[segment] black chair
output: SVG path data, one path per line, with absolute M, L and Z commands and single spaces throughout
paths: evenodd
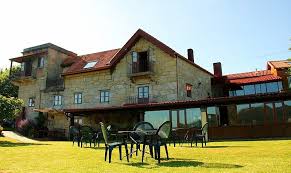
M 69 131 L 70 136 L 70 140 L 74 141 L 73 142 L 73 147 L 74 145 L 74 143 L 77 142 L 79 147 L 80 137 L 80 132 L 79 128 L 78 128 L 75 126 L 70 126 Z
M 133 146 L 136 145 L 136 157 L 138 154 L 138 150 L 140 150 L 140 143 L 141 145 L 144 141 L 144 136 L 142 132 L 143 131 L 150 130 L 154 130 L 154 128 L 152 124 L 151 123 L 142 121 L 143 122 L 139 122 L 134 126 L 133 130 L 134 132 L 129 134 L 129 137 L 131 141 L 131 146 L 130 150 L 131 152 L 130 156 L 132 156 L 133 150 Z M 151 156 L 152 154 L 152 147 L 151 149 Z
M 94 140 L 94 133 L 93 129 L 89 126 L 82 126 L 80 129 L 80 139 L 81 147 L 83 147 L 83 143 L 85 143 L 87 147 L 87 143 L 90 143 L 90 148 L 93 142 L 94 144 L 93 138 Z
M 125 147 L 127 160 L 129 163 L 128 152 L 127 145 L 125 141 L 119 142 L 118 141 L 109 143 L 107 131 L 103 123 L 101 121 L 100 123 L 101 129 L 103 136 L 105 144 L 105 162 L 107 158 L 107 153 L 109 150 L 109 163 L 111 163 L 112 150 L 116 147 L 119 147 L 119 155 L 121 161 L 122 159 L 122 152 L 121 154 L 122 145 L 126 146 Z
M 167 145 L 167 141 L 171 133 L 172 127 L 172 125 L 170 121 L 166 121 L 161 125 L 157 131 L 155 136 L 154 136 L 149 144 L 150 148 L 152 146 L 154 147 L 155 157 L 158 161 L 159 164 L 160 162 L 160 147 L 162 146 L 166 147 L 165 148 L 167 159 L 168 161 L 169 159 Z M 142 162 L 144 157 L 145 151 L 143 148 L 142 160 Z M 144 145 L 146 145 L 145 143 Z
M 191 148 L 192 146 L 193 141 L 194 139 L 197 147 L 197 141 L 200 140 L 202 144 L 202 148 L 203 146 L 203 144 L 204 142 L 206 147 L 206 135 L 208 131 L 208 123 L 206 123 L 200 130 L 196 130 L 196 133 L 193 133 L 193 135 L 191 141 Z

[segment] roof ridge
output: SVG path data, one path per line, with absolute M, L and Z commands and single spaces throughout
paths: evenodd
M 79 57 L 88 56 L 89 55 L 101 53 L 109 52 L 117 50 L 120 50 L 122 48 L 114 48 L 116 49 L 112 49 L 98 52 L 92 53 L 81 55 L 77 56 Z

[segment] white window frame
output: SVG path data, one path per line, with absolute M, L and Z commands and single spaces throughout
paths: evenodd
M 109 103 L 110 101 L 110 91 L 108 90 L 100 90 L 100 103 Z
M 82 100 L 83 102 L 82 97 L 82 93 L 80 92 L 76 92 L 78 93 L 74 93 L 74 103 L 77 104 L 82 104 Z
M 34 107 L 35 105 L 35 98 L 34 97 L 30 97 L 28 101 L 28 106 L 30 107 Z
M 54 103 L 53 101 L 54 105 L 55 106 L 61 106 L 62 104 L 62 95 L 54 95 Z

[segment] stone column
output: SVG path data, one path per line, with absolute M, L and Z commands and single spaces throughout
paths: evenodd
M 199 109 L 201 109 L 201 119 L 202 127 L 208 122 L 207 119 L 207 110 L 206 112 L 207 109 L 208 108 L 204 107 Z M 206 141 L 208 141 L 208 131 L 206 134 Z

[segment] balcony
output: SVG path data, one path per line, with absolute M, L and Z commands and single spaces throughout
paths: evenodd
M 126 103 L 125 104 L 129 105 L 138 104 L 142 104 L 153 103 L 157 103 L 157 97 L 155 96 L 149 95 L 149 98 L 138 98 L 138 96 L 128 96 L 126 100 Z
M 150 61 L 146 61 L 142 63 L 130 63 L 128 69 L 128 73 L 129 77 L 133 77 L 144 76 L 150 76 L 154 74 L 154 63 Z
M 24 71 L 21 71 L 13 73 L 14 74 L 9 77 L 11 78 L 13 83 L 17 85 L 18 84 L 28 82 L 32 82 L 30 81 L 36 80 L 36 70 L 31 68 L 32 69 L 28 69 Z
M 47 79 L 46 82 L 46 87 L 45 91 L 49 92 L 50 91 L 63 91 L 64 89 L 64 80 L 61 78 L 57 78 L 59 79 Z

